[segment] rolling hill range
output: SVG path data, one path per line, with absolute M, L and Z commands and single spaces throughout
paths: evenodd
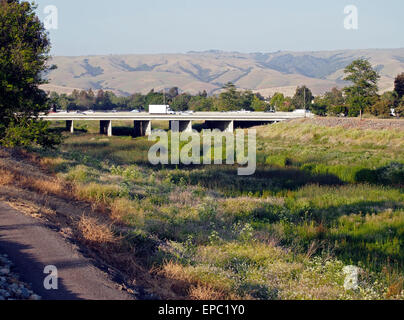
M 368 58 L 381 75 L 379 86 L 381 91 L 391 90 L 397 74 L 404 72 L 404 48 L 402 49 L 380 49 L 307 52 L 245 53 L 215 51 L 197 52 L 191 52 L 184 54 L 117 55 L 95 56 L 66 57 L 58 56 L 53 58 L 52 63 L 57 65 L 59 69 L 52 71 L 49 75 L 50 84 L 44 86 L 44 90 L 67 93 L 75 89 L 111 90 L 118 94 L 127 95 L 136 92 L 146 93 L 152 89 L 159 90 L 176 86 L 182 90 L 191 93 L 195 93 L 205 90 L 211 94 L 217 93 L 221 89 L 222 85 L 230 81 L 236 84 L 240 89 L 251 89 L 267 96 L 279 91 L 292 96 L 297 85 L 307 85 L 316 94 L 321 94 L 335 86 L 341 87 L 345 85 L 343 79 L 343 69 L 353 60 L 360 57 Z

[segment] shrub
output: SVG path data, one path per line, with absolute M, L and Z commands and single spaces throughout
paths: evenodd
M 379 182 L 386 184 L 400 185 L 404 185 L 404 164 L 395 162 L 393 162 L 388 165 L 384 167 L 379 169 L 376 171 L 378 178 Z

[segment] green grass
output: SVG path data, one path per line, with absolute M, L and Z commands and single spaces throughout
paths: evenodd
M 220 293 L 219 297 L 234 297 L 264 299 L 368 299 L 403 298 L 402 293 L 390 289 L 399 287 L 404 275 L 404 193 L 401 167 L 390 163 L 404 164 L 404 131 L 370 130 L 359 130 L 323 127 L 297 123 L 285 123 L 258 128 L 258 170 L 252 177 L 239 177 L 232 166 L 153 167 L 148 164 L 147 153 L 152 144 L 145 138 L 133 139 L 127 136 L 104 137 L 97 134 L 99 128 L 88 122 L 82 131 L 68 137 L 60 150 L 42 154 L 55 162 L 53 169 L 57 174 L 76 184 L 78 196 L 108 206 L 116 217 L 130 229 L 126 240 L 133 245 L 146 266 L 161 268 L 166 276 L 208 287 Z M 360 290 L 347 293 L 343 287 L 344 280 L 343 267 L 352 264 L 362 267 Z M 127 132 L 129 123 L 123 123 L 118 125 L 122 133 Z

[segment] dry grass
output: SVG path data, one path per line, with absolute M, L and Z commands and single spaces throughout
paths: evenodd
M 45 158 L 41 158 L 39 163 L 42 169 L 52 171 L 50 172 L 55 172 L 57 168 L 64 164 L 67 161 L 61 158 L 53 158 L 43 157 Z
M 92 217 L 82 216 L 77 226 L 82 240 L 86 243 L 93 244 L 101 245 L 108 244 L 112 244 L 116 243 L 117 239 L 115 238 L 110 226 L 109 226 L 104 223 L 100 223 L 97 219 Z
M 222 292 L 212 288 L 208 286 L 197 285 L 190 288 L 189 293 L 189 295 L 192 300 L 207 301 L 222 300 L 226 295 Z
M 14 175 L 10 172 L 6 170 L 2 169 L 0 169 L 0 184 L 1 186 L 11 184 L 14 180 Z
M 182 265 L 169 261 L 163 267 L 160 271 L 159 274 L 172 281 L 172 290 L 177 293 L 188 297 L 194 300 L 221 300 L 236 299 L 237 297 L 233 295 L 229 294 L 218 288 L 202 283 L 197 275 L 187 271 Z
M 66 187 L 65 183 L 57 178 L 46 175 L 35 167 L 29 164 L 9 158 L 0 158 L 0 184 L 5 185 L 12 185 L 17 186 L 41 193 L 42 194 L 49 194 L 61 196 L 66 196 Z
M 145 214 L 143 210 L 137 208 L 133 201 L 123 198 L 116 199 L 111 205 L 110 208 L 110 217 L 116 222 L 123 222 L 126 217 L 130 216 L 131 220 L 136 222 L 137 225 L 144 225 L 144 220 Z

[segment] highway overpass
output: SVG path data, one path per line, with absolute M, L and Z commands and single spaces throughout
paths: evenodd
M 74 133 L 74 121 L 100 121 L 100 133 L 112 136 L 112 129 L 113 121 L 133 121 L 134 125 L 134 136 L 146 136 L 152 134 L 152 121 L 166 121 L 170 122 L 170 128 L 173 121 L 179 122 L 179 130 L 188 132 L 192 131 L 192 127 L 193 121 L 204 122 L 207 129 L 217 129 L 228 132 L 233 132 L 235 128 L 242 127 L 273 123 L 294 119 L 304 118 L 310 116 L 309 114 L 280 112 L 274 113 L 253 112 L 249 113 L 231 112 L 207 112 L 172 114 L 163 114 L 159 115 L 146 113 L 116 112 L 100 112 L 84 114 L 82 113 L 70 112 L 72 113 L 53 113 L 40 117 L 44 120 L 51 121 L 66 121 L 66 126 L 69 131 Z

